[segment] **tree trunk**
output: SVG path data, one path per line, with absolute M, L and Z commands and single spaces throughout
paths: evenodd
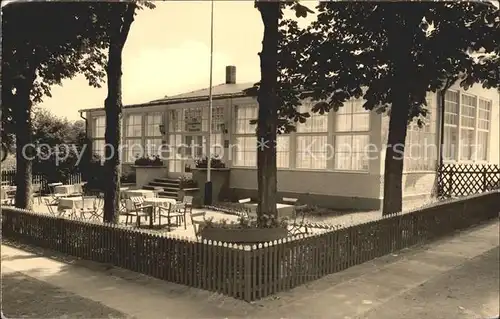
M 105 137 L 106 146 L 105 151 L 106 160 L 105 163 L 105 172 L 107 176 L 104 194 L 104 208 L 103 221 L 109 223 L 118 223 L 119 217 L 120 182 L 121 170 L 120 158 L 121 132 L 122 96 L 122 53 L 134 15 L 136 5 L 132 3 L 126 5 L 126 11 L 117 10 L 116 15 L 111 22 L 110 42 L 107 69 L 107 79 L 108 95 L 105 101 L 106 122 Z
M 13 115 L 16 139 L 16 184 L 15 207 L 32 210 L 32 163 L 36 153 L 32 143 L 32 135 L 31 112 L 32 106 L 31 97 L 31 93 L 36 75 L 36 70 L 34 60 L 35 53 L 26 48 L 26 54 L 20 54 L 20 56 L 28 57 L 26 63 L 20 63 L 25 72 L 22 76 L 14 80 L 15 93 L 8 92 L 7 101 L 12 103 Z
M 17 188 L 15 198 L 15 207 L 31 210 L 32 206 L 31 196 L 32 192 L 32 164 L 35 153 L 32 143 L 31 108 L 30 91 L 32 90 L 25 85 L 25 87 L 21 89 L 18 85 L 16 92 L 16 96 L 15 100 L 17 105 L 14 108 L 13 112 L 15 124 L 16 142 L 16 184 Z
M 259 199 L 257 212 L 259 225 L 263 226 L 267 224 L 268 218 L 262 217 L 266 215 L 272 218 L 277 218 L 277 172 L 276 159 L 277 115 L 277 96 L 276 94 L 278 77 L 277 64 L 279 33 L 278 25 L 280 16 L 280 3 L 276 1 L 272 2 L 262 2 L 258 1 L 258 6 L 264 26 L 264 32 L 262 50 L 260 54 L 260 62 L 261 80 L 258 95 L 259 111 L 258 115 L 257 136 L 258 140 L 257 147 L 257 163 L 258 185 L 258 193 Z
M 402 200 L 403 194 L 402 183 L 404 159 L 404 150 L 407 130 L 410 102 L 412 74 L 414 74 L 413 69 L 413 59 L 411 49 L 414 36 L 414 18 L 409 16 L 406 11 L 407 3 L 392 3 L 387 5 L 393 10 L 393 17 L 388 32 L 388 49 L 391 55 L 393 77 L 391 87 L 391 99 L 392 103 L 389 126 L 388 141 L 386 151 L 384 180 L 383 215 L 398 213 L 402 211 Z

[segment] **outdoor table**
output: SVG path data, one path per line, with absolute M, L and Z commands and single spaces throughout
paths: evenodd
M 94 206 L 95 201 L 98 197 L 92 197 L 83 199 L 83 197 L 64 197 L 59 199 L 58 207 L 58 211 L 71 210 L 74 212 L 77 210 L 85 208 L 93 208 Z
M 81 194 L 82 192 L 82 187 L 80 184 L 76 184 L 74 185 L 63 185 L 55 186 L 54 191 L 54 193 L 58 194 L 62 194 L 69 195 L 76 193 Z
M 139 189 L 137 190 L 128 190 L 124 192 L 124 197 L 127 198 L 133 197 L 137 197 L 154 198 L 154 192 L 150 190 Z
M 154 207 L 161 207 L 159 206 L 165 207 L 169 207 L 170 204 L 175 204 L 178 202 L 174 199 L 170 198 L 147 198 L 144 200 L 144 204 L 146 205 L 150 205 Z
M 144 201 L 144 205 L 149 205 L 153 206 L 152 216 L 151 220 L 156 219 L 156 212 L 158 209 L 158 207 L 164 207 L 168 209 L 171 203 L 172 204 L 176 204 L 178 202 L 174 199 L 170 198 L 146 198 Z

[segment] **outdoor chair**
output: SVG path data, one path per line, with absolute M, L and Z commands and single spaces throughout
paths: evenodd
M 188 205 L 192 205 L 193 201 L 193 196 L 184 196 L 183 200 L 182 201 L 182 202 L 187 204 Z
M 153 190 L 154 196 L 154 198 L 158 198 L 159 197 L 159 193 L 164 191 L 165 190 L 161 187 L 155 186 Z
M 251 198 L 246 198 L 238 200 L 238 203 L 236 212 L 240 217 L 249 218 L 250 216 L 251 209 L 245 204 L 247 204 L 251 202 Z
M 192 212 L 193 204 L 193 196 L 184 196 L 182 203 L 185 203 L 187 212 L 185 213 L 190 214 Z
M 9 194 L 8 193 L 5 189 L 2 189 L 1 192 L 1 203 L 4 205 L 13 205 L 14 203 L 15 197 Z
M 71 194 L 66 194 L 65 197 L 79 197 L 84 195 L 83 188 L 84 187 L 80 184 L 74 184 L 73 187 L 73 192 L 69 193 Z
M 132 210 L 131 212 L 135 213 L 136 221 L 138 227 L 140 227 L 140 218 L 144 216 L 145 219 L 150 218 L 152 219 L 151 223 L 154 219 L 154 207 L 151 205 L 145 205 L 144 202 L 144 197 L 138 196 L 134 196 L 129 199 L 133 206 Z
M 82 196 L 82 208 L 80 208 L 80 215 L 81 217 L 89 220 L 94 219 L 99 220 L 101 217 L 99 213 L 99 209 L 97 205 L 98 198 L 94 196 Z M 87 201 L 87 200 L 91 199 L 93 202 L 91 207 L 86 207 L 85 205 Z M 86 215 L 86 213 L 87 214 L 91 215 L 87 219 Z
M 194 231 L 196 237 L 199 238 L 200 236 L 200 230 L 201 232 L 200 225 L 204 224 L 206 212 L 204 211 L 202 212 L 195 212 L 190 214 L 191 221 Z M 202 217 L 202 219 L 201 220 L 197 220 L 196 217 Z
M 127 206 L 128 206 L 128 202 L 131 200 L 122 198 L 121 200 L 120 198 L 120 206 L 119 215 L 122 216 L 126 216 L 125 225 L 127 226 L 129 222 L 129 217 L 132 222 L 132 218 L 136 216 L 136 215 L 131 208 L 130 211 Z M 130 205 L 132 205 L 131 202 Z
M 43 198 L 43 200 L 48 209 L 50 215 L 55 216 L 59 216 L 60 214 L 54 210 L 53 204 L 50 200 L 49 198 Z
M 33 202 L 35 198 L 36 197 L 38 201 L 38 205 L 42 204 L 41 203 L 41 197 L 42 197 L 41 193 L 42 189 L 41 184 L 33 184 L 32 189 L 33 194 L 32 196 Z
M 175 223 L 178 227 L 183 221 L 184 225 L 184 229 L 187 229 L 186 222 L 186 204 L 184 203 L 179 203 L 177 204 L 170 204 L 167 209 L 167 207 L 161 207 L 163 206 L 158 207 L 159 211 L 159 224 L 161 227 L 161 219 L 162 217 L 167 218 L 169 231 L 170 229 L 171 223 L 171 219 L 175 218 L 176 223 Z
M 295 211 L 294 215 L 294 220 L 291 226 L 292 227 L 289 232 L 293 235 L 303 234 L 307 234 L 308 232 L 308 228 L 304 223 L 306 213 L 307 205 L 299 205 L 298 199 L 296 198 L 291 198 L 283 197 L 282 201 L 286 204 L 293 205 L 294 205 L 294 209 Z M 298 218 L 300 219 L 300 223 L 298 223 Z M 304 228 L 304 230 L 301 229 Z

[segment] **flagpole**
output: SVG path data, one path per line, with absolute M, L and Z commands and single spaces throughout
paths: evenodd
M 211 5 L 210 28 L 210 59 L 209 82 L 209 99 L 208 132 L 208 139 L 207 143 L 208 149 L 207 172 L 207 180 L 205 186 L 205 194 L 204 198 L 205 205 L 212 205 L 212 194 L 211 171 L 211 162 L 212 158 L 211 149 L 212 125 L 212 105 L 213 67 L 213 56 L 214 24 L 213 20 L 214 8 L 214 0 L 211 0 Z

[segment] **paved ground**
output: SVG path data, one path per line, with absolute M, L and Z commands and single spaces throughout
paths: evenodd
M 376 319 L 380 318 L 387 319 L 419 319 L 423 318 L 442 319 L 448 318 L 462 319 L 497 318 L 499 314 L 499 248 L 497 247 L 473 259 L 450 271 L 437 276 L 413 289 L 364 314 L 362 318 Z
M 2 311 L 4 316 L 8 318 L 111 318 L 126 318 L 125 314 L 101 304 L 101 303 L 79 296 L 47 283 L 14 271 L 7 267 L 3 270 L 7 272 L 2 277 Z
M 246 303 L 226 297 L 157 280 L 127 271 L 99 264 L 78 262 L 67 258 L 63 260 L 56 255 L 39 255 L 42 251 L 21 249 L 2 245 L 2 272 L 7 284 L 3 290 L 3 308 L 8 318 L 10 310 L 27 312 L 10 314 L 10 317 L 42 318 L 59 317 L 66 311 L 66 317 L 131 317 L 151 319 L 163 318 L 305 318 L 352 319 L 356 318 L 383 319 L 452 318 L 485 319 L 498 317 L 499 283 L 499 221 L 491 223 L 423 247 L 410 249 L 372 261 L 297 288 L 254 303 Z M 18 299 L 22 299 L 28 306 L 27 310 L 20 307 Z M 26 276 L 35 279 L 34 283 L 25 283 Z M 55 304 L 48 308 L 45 303 Z

